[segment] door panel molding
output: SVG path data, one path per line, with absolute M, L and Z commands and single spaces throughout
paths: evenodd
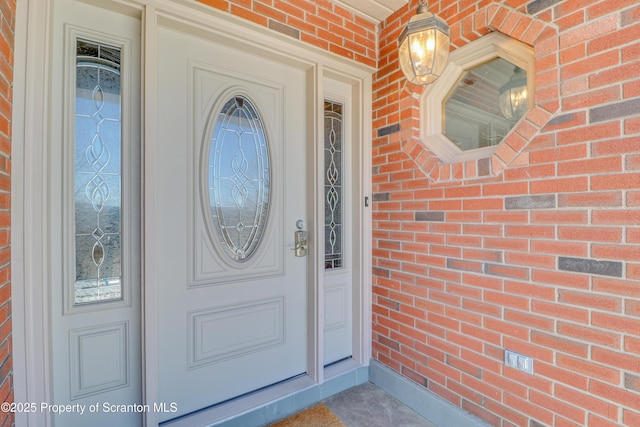
M 279 297 L 246 302 L 245 303 L 205 309 L 188 313 L 189 335 L 189 362 L 188 369 L 195 369 L 205 365 L 257 351 L 285 343 L 285 324 L 284 315 L 285 299 L 283 295 Z M 225 332 L 231 330 L 231 326 L 237 325 L 238 321 L 247 332 L 249 339 L 240 340 L 238 335 L 231 336 Z
M 103 325 L 96 327 L 70 330 L 71 395 L 73 399 L 89 396 L 115 389 L 128 386 L 130 381 L 130 362 L 127 349 L 129 322 L 120 322 L 110 325 Z M 109 358 L 107 350 L 115 347 L 119 356 L 117 359 Z

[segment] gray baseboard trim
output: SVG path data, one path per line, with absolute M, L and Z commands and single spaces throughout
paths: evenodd
M 311 383 L 309 379 L 307 384 L 302 387 L 293 387 L 292 391 L 280 397 L 262 404 L 223 420 L 207 425 L 218 427 L 236 427 L 263 426 L 287 417 L 314 405 L 331 396 L 368 381 L 369 377 L 369 367 L 358 365 L 351 360 L 324 369 L 326 380 L 321 384 Z
M 457 407 L 426 389 L 403 377 L 375 360 L 371 360 L 369 367 L 369 381 L 373 383 L 418 413 L 429 421 L 440 427 L 490 427 L 487 423 Z

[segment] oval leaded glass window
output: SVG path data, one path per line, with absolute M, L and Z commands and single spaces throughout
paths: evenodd
M 260 115 L 252 102 L 246 96 L 236 95 L 227 101 L 217 117 L 211 141 L 208 172 L 209 198 L 214 231 L 220 247 L 230 259 L 240 262 L 248 260 L 258 248 L 266 226 L 270 204 L 271 180 L 269 146 Z

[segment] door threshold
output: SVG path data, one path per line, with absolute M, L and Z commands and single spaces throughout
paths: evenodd
M 263 426 L 286 417 L 315 404 L 328 397 L 352 387 L 363 383 L 369 380 L 368 366 L 360 365 L 352 359 L 349 359 L 325 368 L 325 382 L 321 384 L 316 383 L 306 374 L 291 379 L 206 409 L 160 424 L 163 427 L 240 427 Z

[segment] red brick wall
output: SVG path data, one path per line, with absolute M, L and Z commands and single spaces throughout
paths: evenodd
M 15 16 L 16 5 L 15 0 L 0 0 L 0 402 L 13 401 L 11 345 L 11 305 L 10 270 L 10 203 L 11 181 L 11 113 L 13 73 L 13 59 Z M 0 425 L 4 426 L 11 425 L 13 421 L 12 413 L 0 413 Z
M 294 38 L 345 57 L 372 66 L 376 65 L 376 25 L 354 14 L 349 10 L 328 0 L 196 0 L 205 4 Z
M 374 80 L 373 224 L 373 357 L 445 399 L 496 426 L 640 426 L 640 118 L 640 7 L 635 0 L 428 0 L 429 9 L 450 23 L 454 47 L 460 47 L 490 31 L 500 31 L 533 46 L 536 60 L 536 105 L 491 158 L 451 165 L 442 164 L 419 139 L 419 88 L 406 83 L 397 65 L 397 37 L 416 7 L 417 0 L 387 19 L 380 29 L 379 70 Z M 535 376 L 504 367 L 504 348 L 534 357 Z

